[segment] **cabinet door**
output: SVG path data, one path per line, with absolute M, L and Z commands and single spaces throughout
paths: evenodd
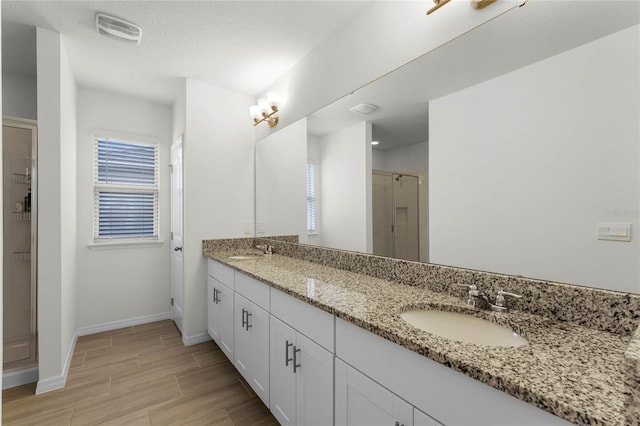
M 287 425 L 304 424 L 306 423 L 296 421 L 296 390 L 295 392 L 296 379 L 293 369 L 293 353 L 296 337 L 296 332 L 290 327 L 279 320 L 272 316 L 270 319 L 270 409 L 273 414 L 281 425 Z
M 443 426 L 432 418 L 423 412 L 414 407 L 414 426 Z
M 214 284 L 215 280 L 209 275 L 207 278 L 207 331 L 211 338 L 219 344 L 217 339 L 218 334 L 215 328 L 214 313 L 215 309 L 214 294 Z
M 237 293 L 235 293 L 234 326 L 234 364 L 256 393 L 268 407 L 269 403 L 269 314 L 264 310 Z
M 336 391 L 335 395 L 336 425 L 363 426 L 411 426 L 413 422 L 413 407 L 377 383 L 345 364 L 340 360 L 336 358 Z
M 233 361 L 234 339 L 234 331 L 233 327 L 234 319 L 234 293 L 231 289 L 221 283 L 217 288 L 217 293 L 216 298 L 218 302 L 214 307 L 214 320 L 216 324 L 216 330 L 219 336 L 218 344 L 230 361 Z
M 296 424 L 311 426 L 314 425 L 321 426 L 333 424 L 333 396 L 334 384 L 333 380 L 334 358 L 332 354 L 317 343 L 298 333 L 296 339 L 296 361 L 298 365 L 295 375 L 296 385 Z

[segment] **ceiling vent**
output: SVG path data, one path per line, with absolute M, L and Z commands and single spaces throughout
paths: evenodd
M 350 108 L 350 111 L 355 113 L 362 114 L 369 114 L 379 109 L 379 107 L 375 105 L 371 104 L 360 104 Z
M 98 33 L 107 37 L 131 44 L 140 44 L 142 33 L 141 27 L 126 21 L 119 18 L 100 13 L 95 14 L 95 22 Z

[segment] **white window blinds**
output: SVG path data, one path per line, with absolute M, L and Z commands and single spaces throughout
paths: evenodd
M 94 146 L 94 240 L 123 238 L 136 239 L 157 239 L 158 235 L 158 145 L 137 143 L 101 138 L 96 138 Z
M 316 217 L 315 182 L 315 168 L 314 164 L 308 163 L 307 166 L 307 232 L 316 232 Z

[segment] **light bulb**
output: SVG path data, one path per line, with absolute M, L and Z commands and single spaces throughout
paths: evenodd
M 267 100 L 263 98 L 262 98 L 258 100 L 258 107 L 261 112 L 264 113 L 268 114 L 272 112 L 271 106 Z
M 270 106 L 278 106 L 280 101 L 279 96 L 276 92 L 271 92 L 267 93 L 267 100 Z
M 258 120 L 262 118 L 262 113 L 261 115 L 260 108 L 256 105 L 252 105 L 251 107 L 250 105 L 249 112 L 250 114 L 253 119 L 258 119 Z

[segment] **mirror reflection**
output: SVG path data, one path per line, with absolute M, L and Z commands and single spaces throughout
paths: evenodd
M 640 293 L 639 197 L 640 193 L 639 119 L 640 113 L 640 12 L 638 2 L 532 2 L 506 13 L 322 109 L 256 143 L 256 228 L 258 236 L 296 234 L 302 243 L 629 292 Z

